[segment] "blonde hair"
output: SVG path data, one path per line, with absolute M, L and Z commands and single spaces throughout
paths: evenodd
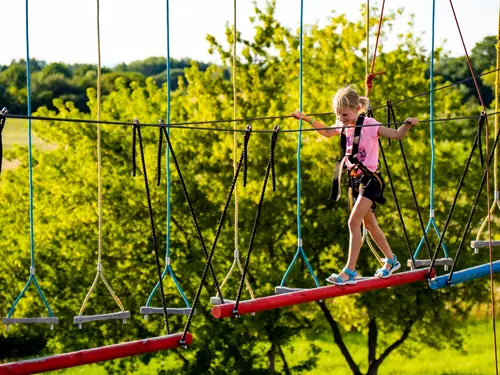
M 332 101 L 333 110 L 349 108 L 347 109 L 356 109 L 359 105 L 359 112 L 363 112 L 367 110 L 369 106 L 369 99 L 366 97 L 360 97 L 356 91 L 352 86 L 347 86 L 337 91 Z

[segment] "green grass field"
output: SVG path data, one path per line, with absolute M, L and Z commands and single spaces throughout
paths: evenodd
M 4 148 L 7 149 L 11 148 L 15 145 L 26 145 L 28 142 L 28 124 L 27 120 L 20 119 L 16 119 L 8 118 L 5 125 L 4 129 L 2 133 L 3 143 Z M 45 144 L 33 134 L 32 141 L 33 145 L 39 147 Z
M 463 351 L 448 349 L 438 351 L 423 346 L 411 359 L 396 351 L 388 357 L 379 370 L 379 375 L 482 375 L 495 374 L 492 326 L 490 321 L 471 321 L 461 329 L 465 339 Z M 313 342 L 322 349 L 316 370 L 302 373 L 308 375 L 321 375 L 325 374 L 346 375 L 352 374 L 339 350 L 329 334 Z M 366 364 L 367 352 L 366 337 L 357 333 L 346 335 L 346 344 L 356 362 Z M 305 340 L 297 340 L 293 345 L 293 354 L 289 347 L 285 352 L 290 367 L 295 365 L 307 355 L 308 349 L 312 342 Z M 53 375 L 106 375 L 105 369 L 97 365 L 92 365 L 83 367 L 49 373 Z M 159 369 L 163 367 L 158 361 L 154 361 L 150 366 L 144 368 L 140 371 L 141 375 L 157 374 Z M 166 362 L 164 370 L 175 368 L 178 364 Z M 366 368 L 362 367 L 361 371 L 365 374 Z
M 5 125 L 4 129 L 2 133 L 3 148 L 7 150 L 11 148 L 15 145 L 19 145 L 23 146 L 27 145 L 28 141 L 28 121 L 21 119 L 16 119 L 8 118 Z M 49 149 L 51 146 L 43 142 L 34 134 L 32 134 L 32 142 L 33 146 L 43 149 Z M 2 169 L 10 169 L 14 168 L 18 165 L 18 161 L 14 160 L 7 160 L 4 158 L 2 165 Z
M 463 351 L 448 349 L 438 351 L 424 346 L 411 358 L 402 355 L 400 351 L 393 352 L 380 367 L 379 375 L 407 374 L 416 375 L 450 375 L 495 374 L 492 324 L 488 321 L 482 322 L 470 322 L 460 331 L 464 334 L 465 338 Z M 333 342 L 331 336 L 315 342 L 323 351 L 317 368 L 305 374 L 312 375 L 328 374 L 345 375 L 352 374 L 339 350 Z M 367 338 L 360 334 L 352 334 L 348 336 L 347 345 L 356 362 L 366 364 L 367 360 Z M 288 354 L 287 358 L 302 358 L 307 352 L 309 343 L 299 341 L 294 344 L 295 355 Z M 366 372 L 366 367 L 362 367 L 361 371 Z

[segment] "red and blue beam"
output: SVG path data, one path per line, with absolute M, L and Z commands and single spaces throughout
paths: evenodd
M 367 279 L 362 279 L 353 285 L 339 286 L 334 285 L 298 291 L 285 294 L 275 295 L 249 300 L 244 300 L 239 303 L 237 311 L 234 311 L 235 307 L 235 303 L 229 303 L 222 305 L 217 305 L 212 308 L 212 315 L 216 318 L 223 318 L 269 310 L 300 304 L 353 294 L 367 292 L 373 290 L 380 289 L 427 280 L 434 277 L 434 271 L 429 272 L 429 269 L 421 269 L 417 270 L 395 274 L 387 278 L 380 278 L 376 277 Z
M 131 356 L 160 351 L 180 347 L 181 343 L 182 333 L 163 336 L 107 346 L 40 358 L 17 362 L 8 363 L 0 365 L 0 375 L 24 375 L 52 371 L 89 364 Z M 192 341 L 192 335 L 188 332 L 182 345 L 189 345 Z

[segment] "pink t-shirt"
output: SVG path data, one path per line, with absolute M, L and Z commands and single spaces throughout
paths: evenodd
M 379 122 L 374 119 L 366 116 L 362 125 L 373 125 L 364 127 L 361 130 L 360 141 L 358 147 L 358 160 L 368 169 L 373 172 L 377 171 L 378 163 L 378 138 Z M 346 155 L 352 155 L 353 142 L 355 126 L 345 127 L 345 133 L 347 138 L 346 149 Z M 350 170 L 354 165 L 346 159 L 346 165 Z M 341 127 L 342 123 L 338 121 L 334 126 L 337 127 Z M 340 134 L 343 128 L 339 128 L 335 130 Z

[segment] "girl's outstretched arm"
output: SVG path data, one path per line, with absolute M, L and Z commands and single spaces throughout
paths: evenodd
M 294 118 L 298 119 L 302 119 L 302 120 L 307 122 L 312 126 L 317 129 L 319 133 L 326 137 L 336 136 L 340 134 L 340 133 L 339 129 L 334 128 L 330 128 L 326 125 L 321 122 L 314 119 L 313 118 L 306 115 L 299 111 L 296 111 L 291 114 Z
M 417 118 L 407 118 L 401 126 L 397 129 L 388 128 L 380 125 L 378 132 L 379 136 L 381 136 L 392 139 L 398 140 L 402 140 L 408 133 L 409 129 L 417 125 L 419 121 Z

